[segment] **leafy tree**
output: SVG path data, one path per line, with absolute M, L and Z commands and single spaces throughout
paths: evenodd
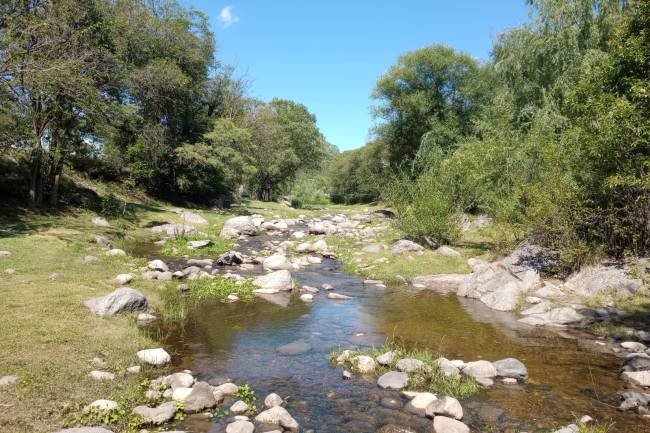
M 489 99 L 491 78 L 489 70 L 480 66 L 474 59 L 467 55 L 441 45 L 434 45 L 408 53 L 400 57 L 396 65 L 392 66 L 389 71 L 378 80 L 373 96 L 380 104 L 375 108 L 376 116 L 384 122 L 378 127 L 378 134 L 387 142 L 392 166 L 398 166 L 404 161 L 410 161 L 415 157 L 426 134 L 428 143 L 434 143 L 447 150 L 453 150 L 459 139 L 474 133 L 472 120 L 483 104 Z

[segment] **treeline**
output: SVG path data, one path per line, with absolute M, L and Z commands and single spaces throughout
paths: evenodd
M 530 0 L 532 23 L 501 34 L 494 44 L 490 61 L 483 64 L 460 52 L 438 44 L 407 53 L 378 80 L 374 94 L 378 124 L 373 142 L 361 149 L 341 154 L 332 175 L 333 198 L 346 203 L 384 199 L 394 206 L 405 230 L 416 238 L 426 238 L 438 243 L 454 241 L 459 237 L 458 218 L 461 213 L 486 213 L 514 239 L 528 238 L 561 251 L 568 266 L 577 266 L 599 251 L 617 255 L 628 253 L 647 254 L 650 250 L 650 6 L 649 0 Z
M 172 0 L 7 0 L 0 3 L 0 194 L 18 199 L 26 197 L 35 205 L 57 205 L 66 167 L 99 179 L 117 181 L 167 199 L 208 203 L 233 193 L 246 191 L 265 200 L 271 199 L 298 171 L 316 168 L 333 151 L 316 126 L 315 116 L 299 103 L 280 99 L 264 102 L 246 96 L 246 79 L 236 77 L 232 68 L 216 61 L 216 43 L 205 16 Z

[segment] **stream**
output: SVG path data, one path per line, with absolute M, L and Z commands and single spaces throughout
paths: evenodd
M 407 348 L 427 350 L 450 359 L 494 361 L 510 357 L 520 359 L 528 368 L 529 380 L 526 384 L 508 385 L 497 383 L 469 399 L 460 400 L 466 416 L 462 419 L 473 431 L 502 432 L 546 431 L 568 424 L 586 413 L 599 421 L 613 421 L 611 432 L 647 432 L 647 425 L 636 416 L 619 412 L 617 394 L 625 389 L 619 374 L 621 358 L 600 352 L 593 339 L 567 332 L 559 333 L 518 324 L 515 314 L 491 310 L 479 301 L 410 288 L 403 286 L 383 289 L 364 284 L 361 278 L 344 274 L 340 261 L 324 259 L 322 264 L 302 268 L 291 273 L 302 285 L 318 287 L 325 283 L 333 285 L 336 292 L 352 296 L 352 301 L 329 300 L 325 291 L 315 294 L 313 304 L 301 302 L 297 289 L 292 295 L 266 295 L 248 303 L 205 302 L 191 310 L 186 320 L 156 325 L 151 331 L 173 355 L 174 370 L 189 369 L 201 380 L 216 384 L 229 380 L 239 384 L 248 383 L 256 392 L 259 406 L 268 393 L 275 392 L 287 400 L 286 408 L 301 425 L 301 431 L 340 433 L 374 432 L 386 424 L 395 424 L 423 433 L 432 431 L 431 420 L 381 405 L 384 396 L 403 400 L 399 392 L 378 389 L 375 377 L 354 376 L 351 380 L 342 380 L 341 368 L 330 364 L 329 355 L 333 350 L 380 346 L 392 340 Z M 225 421 L 193 414 L 176 427 L 194 432 L 225 432 Z M 261 235 L 240 242 L 238 250 L 244 253 L 263 250 L 265 241 L 286 240 L 285 236 Z M 296 354 L 281 354 L 277 347 L 300 341 Z M 252 274 L 263 273 L 260 265 Z

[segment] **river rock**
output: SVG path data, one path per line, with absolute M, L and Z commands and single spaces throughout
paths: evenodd
M 387 366 L 392 364 L 397 356 L 397 353 L 393 351 L 390 351 L 377 356 L 376 360 L 380 365 Z
M 625 371 L 637 371 L 650 370 L 650 356 L 644 353 L 635 353 L 627 356 L 624 362 L 623 369 Z
M 177 388 L 191 388 L 193 383 L 194 383 L 194 379 L 192 375 L 187 373 L 182 372 L 178 372 L 165 377 L 162 382 L 164 384 L 168 386 L 173 390 Z
M 74 427 L 76 428 L 71 428 L 60 430 L 54 433 L 113 433 L 113 431 L 102 427 Z
M 239 388 L 237 385 L 233 383 L 228 382 L 217 386 L 214 389 L 215 392 L 219 392 L 226 396 L 229 396 L 237 394 L 239 390 Z
M 153 408 L 146 406 L 139 406 L 134 408 L 132 412 L 143 417 L 144 421 L 147 423 L 159 425 L 169 421 L 174 418 L 177 411 L 176 401 L 170 401 Z
M 424 251 L 424 247 L 410 240 L 403 239 L 396 242 L 392 245 L 391 250 L 394 254 L 402 254 L 412 252 L 419 252 Z
M 95 217 L 91 220 L 94 225 L 102 227 L 109 227 L 110 225 L 108 221 L 105 218 L 101 217 Z
M 249 405 L 243 401 L 239 400 L 237 401 L 231 405 L 230 410 L 232 413 L 236 414 L 240 414 L 244 413 L 249 410 Z
M 408 375 L 403 372 L 392 371 L 386 373 L 379 377 L 377 383 L 380 388 L 387 389 L 392 389 L 399 390 L 407 386 L 408 380 Z
M 181 218 L 182 219 L 187 222 L 193 224 L 206 224 L 207 220 L 198 214 L 187 211 L 185 211 L 180 214 Z
M 267 395 L 264 401 L 264 403 L 265 407 L 270 408 L 278 406 L 280 406 L 283 404 L 283 400 L 279 395 L 275 393 L 270 393 L 272 394 Z
M 280 406 L 276 406 L 262 412 L 255 417 L 255 422 L 263 424 L 271 424 L 278 425 L 293 432 L 299 432 L 299 423 L 291 416 L 287 410 Z
M 184 399 L 184 412 L 193 413 L 206 409 L 213 408 L 217 404 L 214 396 L 212 387 L 207 382 L 197 382 L 192 388 L 192 392 Z
M 308 303 L 313 302 L 314 298 L 312 294 L 307 293 L 301 295 L 300 298 L 303 302 L 307 302 Z
M 11 252 L 10 251 L 2 250 L 4 251 L 0 251 L 0 257 L 7 257 L 11 256 Z
M 206 240 L 197 240 L 189 241 L 186 246 L 190 249 L 200 249 L 212 245 L 212 241 L 208 239 L 204 239 Z
M 442 396 L 430 403 L 426 409 L 426 416 L 433 418 L 438 415 L 449 417 L 459 420 L 463 418 L 463 410 L 461 405 L 457 399 L 447 396 Z
M 121 285 L 127 284 L 132 281 L 135 277 L 133 274 L 118 274 L 114 279 L 114 281 Z
M 352 297 L 345 295 L 331 292 L 331 293 L 328 294 L 328 298 L 332 300 L 348 300 L 353 299 Z
M 99 258 L 95 256 L 89 255 L 88 255 L 84 257 L 84 263 L 88 264 L 95 263 L 99 261 Z
M 441 246 L 435 250 L 436 253 L 440 255 L 451 257 L 461 257 L 461 255 L 459 252 L 448 246 Z
M 507 358 L 492 363 L 495 368 L 496 368 L 497 376 L 507 378 L 512 378 L 524 381 L 528 379 L 528 374 L 526 366 L 520 361 L 514 358 Z
M 155 271 L 167 272 L 169 269 L 166 263 L 161 260 L 157 259 L 153 260 L 148 263 L 148 268 Z
M 460 375 L 460 369 L 452 362 L 445 358 L 438 358 L 436 361 L 439 367 L 445 376 L 456 376 Z
M 154 349 L 148 349 L 137 352 L 137 356 L 140 362 L 146 363 L 155 366 L 161 366 L 166 364 L 171 361 L 171 357 L 164 349 L 160 348 L 156 348 Z
M 553 433 L 578 433 L 580 429 L 579 428 L 576 424 L 570 424 L 566 426 L 554 431 Z
M 118 409 L 119 406 L 117 402 L 111 400 L 99 399 L 101 400 L 96 400 L 89 404 L 86 408 L 87 411 L 92 409 L 100 411 L 110 411 Z
M 403 372 L 410 373 L 424 370 L 426 366 L 425 363 L 419 360 L 410 358 L 404 358 L 397 361 L 396 366 L 397 369 Z
M 132 311 L 140 311 L 148 309 L 148 303 L 146 297 L 140 292 L 131 288 L 125 287 L 117 289 L 109 294 L 104 296 L 85 301 L 85 306 L 91 310 L 95 314 L 101 317 L 109 317 L 123 312 Z
M 492 378 L 497 376 L 497 370 L 491 362 L 484 360 L 480 360 L 466 363 L 462 370 L 462 374 L 476 378 Z
M 579 272 L 568 278 L 565 284 L 568 288 L 573 289 L 578 296 L 592 297 L 609 291 L 615 289 L 617 297 L 629 296 L 634 294 L 643 287 L 643 283 L 641 279 L 634 278 L 630 277 L 626 269 L 622 267 L 613 266 L 603 265 L 583 267 Z
M 405 405 L 404 409 L 409 412 L 422 417 L 426 416 L 426 411 L 428 406 L 438 398 L 434 394 L 427 392 L 420 392 L 415 394 L 415 396 Z
M 221 236 L 228 238 L 236 238 L 241 235 L 245 235 L 252 236 L 256 235 L 257 231 L 256 227 L 252 218 L 248 216 L 239 216 L 228 219 L 225 223 L 221 231 Z
M 377 366 L 376 362 L 373 358 L 369 356 L 361 355 L 362 356 L 357 356 L 354 360 L 355 365 L 359 373 L 366 374 L 374 372 Z
M 195 233 L 196 229 L 192 226 L 182 224 L 174 223 L 168 223 L 152 227 L 151 230 L 155 233 L 160 233 L 165 235 L 169 237 L 181 237 L 186 235 Z
M 298 340 L 293 342 L 283 345 L 277 348 L 277 351 L 283 355 L 294 356 L 292 355 L 297 355 L 309 352 L 312 348 L 310 344 L 302 340 Z
M 290 260 L 284 255 L 280 254 L 275 254 L 268 257 L 263 261 L 263 267 L 266 269 L 275 271 L 280 270 L 290 270 L 294 269 L 294 267 Z
M 625 341 L 620 344 L 621 347 L 627 350 L 635 352 L 643 352 L 648 348 L 643 343 L 632 341 Z
M 94 370 L 89 373 L 89 376 L 93 379 L 98 381 L 113 380 L 115 379 L 115 375 L 113 373 L 101 371 Z
M 113 248 L 113 244 L 111 240 L 104 236 L 98 235 L 96 235 L 94 239 L 95 243 L 99 245 L 110 249 Z
M 412 281 L 412 285 L 417 288 L 428 289 L 443 293 L 455 293 L 465 280 L 468 275 L 460 274 L 440 274 L 436 275 L 427 275 L 415 277 Z
M 550 303 L 545 301 L 540 301 L 542 302 L 537 303 L 534 305 L 522 311 L 521 310 L 521 315 L 543 314 L 550 310 Z
M 254 424 L 249 421 L 243 420 L 239 420 L 234 422 L 227 425 L 226 428 L 226 433 L 254 433 L 255 428 Z
M 645 387 L 650 387 L 650 370 L 645 370 L 643 371 L 624 371 L 622 374 L 622 378 L 626 381 L 634 385 Z
M 584 317 L 571 307 L 560 307 L 551 310 L 545 313 L 529 315 L 519 320 L 519 322 L 535 326 L 561 326 L 582 321 Z
M 291 290 L 293 289 L 293 282 L 291 274 L 288 270 L 281 270 L 257 277 L 253 282 L 253 283 L 263 289 L 268 289 L 276 291 L 275 293 L 280 291 Z
M 435 416 L 433 423 L 433 429 L 434 433 L 470 433 L 469 427 L 463 423 L 455 419 L 443 416 Z

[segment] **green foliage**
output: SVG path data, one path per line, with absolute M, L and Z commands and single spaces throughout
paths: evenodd
M 238 387 L 237 397 L 252 408 L 255 404 L 256 399 L 255 392 L 249 384 L 243 384 Z
M 387 168 L 389 162 L 388 149 L 384 141 L 376 140 L 359 149 L 343 152 L 336 157 L 330 168 L 330 195 L 333 202 L 349 204 L 362 203 L 368 203 L 379 199 Z
M 289 197 L 292 207 L 297 208 L 301 208 L 307 206 L 322 205 L 326 205 L 330 202 L 328 194 L 326 193 L 327 187 L 327 180 L 324 176 L 312 171 L 313 172 L 303 172 L 297 175 L 295 180 L 292 183 L 291 189 L 289 193 Z
M 127 205 L 125 201 L 118 198 L 113 192 L 110 192 L 101 198 L 101 207 L 100 211 L 101 215 L 108 217 L 121 217 L 125 215 Z

